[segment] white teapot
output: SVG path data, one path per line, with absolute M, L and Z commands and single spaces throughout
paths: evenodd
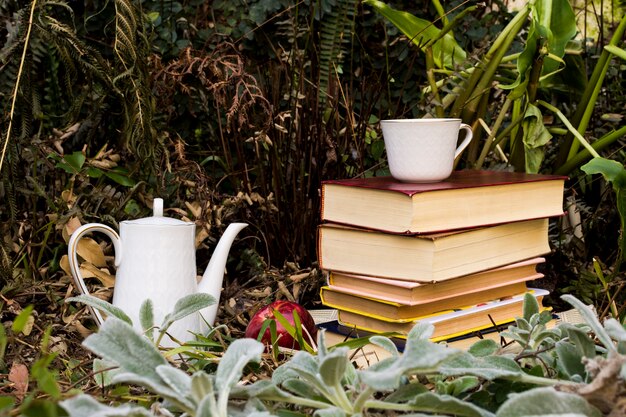
M 157 197 L 153 202 L 153 216 L 136 220 L 120 222 L 120 236 L 110 227 L 102 224 L 92 223 L 81 226 L 71 236 L 68 246 L 68 255 L 71 271 L 77 288 L 84 294 L 88 294 L 88 290 L 81 275 L 77 257 L 77 244 L 84 235 L 95 231 L 104 233 L 112 240 L 115 252 L 115 264 L 117 271 L 112 303 L 126 313 L 131 319 L 137 329 L 142 330 L 139 321 L 139 309 L 144 300 L 149 299 L 153 302 L 154 322 L 159 325 L 166 314 L 172 311 L 176 302 L 184 296 L 196 293 L 208 293 L 216 299 L 217 303 L 174 323 L 167 332 L 182 343 L 193 338 L 193 333 L 205 333 L 208 329 L 205 322 L 213 326 L 216 316 L 225 266 L 230 248 L 236 236 L 248 224 L 242 223 L 230 224 L 221 238 L 207 267 L 200 282 L 196 280 L 195 243 L 195 224 L 163 216 L 163 200 Z M 103 324 L 103 318 L 98 310 L 90 309 L 98 325 Z M 172 340 L 165 336 L 162 344 L 173 346 Z

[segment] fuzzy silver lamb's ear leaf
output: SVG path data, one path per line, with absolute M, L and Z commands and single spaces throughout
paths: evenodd
M 408 339 L 405 349 L 404 354 L 396 358 L 388 358 L 378 363 L 385 366 L 375 365 L 365 370 L 358 372 L 359 377 L 364 383 L 373 388 L 380 391 L 390 391 L 398 388 L 404 375 L 410 373 L 428 373 L 437 370 L 441 363 L 454 356 L 461 353 L 459 350 L 436 344 L 424 339 Z
M 169 327 L 173 323 L 189 315 L 197 312 L 207 307 L 216 303 L 216 301 L 214 297 L 206 293 L 195 293 L 183 297 L 178 300 L 175 305 L 173 311 L 165 316 L 160 330 L 163 331 Z
M 339 408 L 335 407 L 328 407 L 330 408 L 320 409 L 316 410 L 313 414 L 313 417 L 345 417 L 347 416 L 345 412 Z
M 198 371 L 193 374 L 191 378 L 191 393 L 193 400 L 197 403 L 201 403 L 203 400 L 213 398 L 214 403 L 215 395 L 213 383 L 213 376 L 208 374 L 203 371 Z M 212 405 L 215 407 L 215 404 Z
M 151 299 L 146 299 L 141 305 L 139 312 L 139 317 L 140 323 L 146 337 L 153 341 L 154 339 L 154 320 L 153 303 Z
M 103 300 L 88 294 L 82 294 L 75 297 L 66 298 L 66 302 L 79 302 L 102 311 L 106 313 L 110 317 L 115 317 L 131 325 L 133 324 L 132 321 L 124 311 L 117 307 Z
M 604 326 L 610 336 L 615 340 L 619 342 L 626 342 L 626 330 L 616 319 L 610 318 L 605 321 Z
M 539 305 L 537 300 L 535 296 L 529 293 L 524 294 L 523 307 L 523 312 L 522 317 L 529 323 L 534 315 L 539 313 Z
M 107 406 L 99 403 L 91 396 L 85 394 L 81 394 L 66 400 L 60 402 L 60 406 L 68 413 L 69 417 L 90 417 L 97 415 L 111 417 L 154 417 L 146 408 L 126 404 L 116 407 Z
M 469 348 L 467 352 L 476 357 L 484 357 L 496 354 L 496 353 L 501 347 L 497 342 L 491 339 L 483 339 L 473 343 Z
M 529 390 L 521 393 L 509 394 L 509 399 L 507 399 L 497 411 L 496 417 L 522 417 L 541 416 L 547 413 L 551 416 L 558 417 L 600 417 L 602 414 L 599 410 L 591 405 L 582 396 L 557 391 L 553 388 L 549 387 L 542 387 Z
M 464 352 L 463 353 L 444 362 L 438 369 L 441 374 L 445 376 L 466 375 L 472 375 L 489 380 L 493 380 L 497 378 L 514 378 L 524 373 L 517 363 L 512 359 L 502 356 L 497 356 L 475 357 L 468 353 Z
M 92 367 L 94 374 L 94 378 L 97 384 L 103 387 L 108 386 L 112 384 L 112 378 L 121 371 L 117 366 L 117 364 L 100 359 L 96 358 L 93 362 Z
M 178 394 L 182 398 L 189 400 L 191 400 L 191 376 L 181 370 L 169 365 L 161 365 L 156 368 L 157 373 L 168 387 Z
M 86 338 L 83 345 L 96 354 L 106 360 L 117 364 L 122 370 L 139 375 L 161 384 L 161 379 L 155 369 L 160 365 L 168 365 L 166 361 L 154 345 L 146 338 L 140 334 L 127 323 L 117 319 L 111 318 L 105 321 L 98 332 Z
M 492 413 L 466 401 L 461 400 L 449 395 L 441 395 L 430 392 L 425 392 L 414 397 L 408 404 L 416 411 L 430 412 L 436 415 L 448 415 L 452 414 L 457 416 L 472 417 L 493 417 Z
M 562 299 L 572 305 L 580 314 L 586 323 L 595 334 L 598 339 L 606 349 L 615 352 L 616 350 L 615 346 L 608 333 L 600 323 L 596 314 L 586 305 L 575 297 L 567 294 L 561 296 Z
M 237 339 L 228 347 L 217 368 L 215 379 L 215 386 L 218 391 L 228 390 L 233 386 L 238 383 L 242 375 L 243 369 L 250 361 L 259 362 L 264 349 L 264 345 L 256 340 L 250 339 Z
M 121 372 L 112 377 L 112 384 L 120 383 L 140 386 L 153 393 L 163 397 L 164 398 L 182 408 L 192 409 L 194 406 L 188 398 L 181 395 L 166 384 L 161 381 L 157 381 L 131 372 Z
M 333 386 L 340 383 L 349 364 L 348 355 L 348 348 L 338 348 L 326 355 L 321 361 L 319 368 L 320 375 L 324 383 L 330 386 Z
M 381 347 L 391 354 L 394 357 L 399 357 L 399 352 L 397 346 L 388 338 L 383 336 L 375 335 L 370 338 L 370 343 Z

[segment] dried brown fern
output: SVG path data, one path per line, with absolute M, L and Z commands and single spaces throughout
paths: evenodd
M 188 48 L 182 51 L 178 59 L 171 62 L 164 66 L 159 60 L 155 60 L 155 87 L 160 98 L 166 102 L 171 101 L 176 93 L 181 92 L 189 95 L 194 94 L 202 99 L 204 108 L 209 111 L 211 104 L 209 100 L 213 98 L 218 106 L 226 110 L 227 131 L 232 132 L 251 127 L 253 120 L 253 113 L 264 115 L 260 118 L 265 120 L 265 125 L 256 128 L 267 129 L 271 120 L 272 111 L 269 103 L 263 94 L 255 78 L 247 72 L 243 57 L 237 51 L 234 45 L 223 41 L 217 48 L 209 53 Z

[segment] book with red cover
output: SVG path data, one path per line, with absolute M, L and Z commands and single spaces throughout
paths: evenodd
M 323 181 L 321 192 L 321 220 L 350 226 L 372 229 L 392 233 L 419 234 L 438 232 L 524 220 L 563 215 L 564 176 L 534 174 L 500 171 L 468 170 L 453 172 L 449 178 L 441 182 L 431 183 L 402 183 L 390 177 L 379 177 Z

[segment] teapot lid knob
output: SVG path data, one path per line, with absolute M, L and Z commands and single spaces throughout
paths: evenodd
M 153 216 L 156 217 L 163 217 L 163 199 L 161 198 L 155 198 L 153 201 Z

